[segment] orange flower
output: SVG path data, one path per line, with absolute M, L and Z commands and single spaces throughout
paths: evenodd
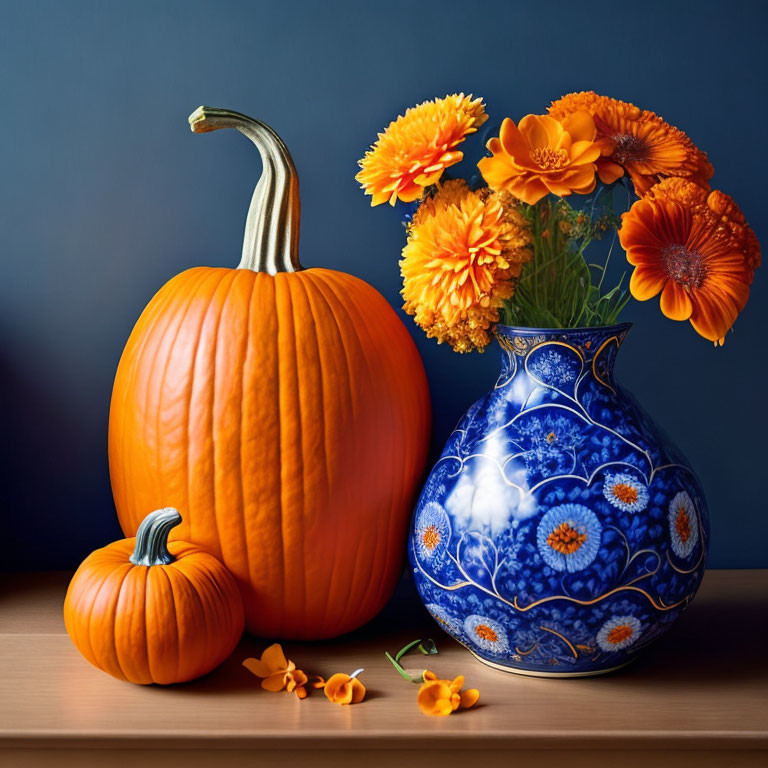
M 250 658 L 243 660 L 243 665 L 256 676 L 262 678 L 262 688 L 275 693 L 284 689 L 290 692 L 295 692 L 299 698 L 303 699 L 307 696 L 306 688 L 308 684 L 312 687 L 322 687 L 322 678 L 313 677 L 312 683 L 303 671 L 296 668 L 294 662 L 287 660 L 280 644 L 276 643 L 267 648 L 262 654 L 261 659 Z
M 673 320 L 689 320 L 698 334 L 721 345 L 725 335 L 746 303 L 754 270 L 760 263 L 760 247 L 754 234 L 733 199 L 718 191 L 710 193 L 687 179 L 669 178 L 654 186 L 645 198 L 638 201 L 623 216 L 619 237 L 629 262 L 635 266 L 630 282 L 631 294 L 639 300 L 647 300 L 661 292 L 660 306 L 664 315 Z
M 349 675 L 341 673 L 336 673 L 329 678 L 325 685 L 325 694 L 329 701 L 342 705 L 360 703 L 364 698 L 367 690 L 357 676 L 364 670 L 360 669 Z
M 549 192 L 562 197 L 575 193 L 586 194 L 595 188 L 595 162 L 601 157 L 602 145 L 596 141 L 596 126 L 587 112 L 575 112 L 560 122 L 549 116 L 529 115 L 521 119 L 518 126 L 508 117 L 502 122 L 499 138 L 490 139 L 487 146 L 494 156 L 482 159 L 477 165 L 491 189 L 506 191 L 528 204 L 535 204 Z
M 475 689 L 461 690 L 464 684 L 464 676 L 458 676 L 453 681 L 438 679 L 435 674 L 427 670 L 424 674 L 424 683 L 420 686 L 417 697 L 417 703 L 422 712 L 429 715 L 438 715 L 442 716 L 449 715 L 460 707 L 467 708 L 472 707 L 479 699 L 479 691 Z
M 453 180 L 443 185 L 436 194 L 423 202 L 415 215 L 400 262 L 403 285 L 404 309 L 429 336 L 449 343 L 459 353 L 483 348 L 490 340 L 487 331 L 499 319 L 498 310 L 514 291 L 513 279 L 519 276 L 522 264 L 530 258 L 530 234 L 514 200 L 504 193 L 492 193 L 487 190 L 473 192 L 463 180 Z
M 589 91 L 569 94 L 554 102 L 549 108 L 549 114 L 559 120 L 566 120 L 574 113 L 586 111 L 593 116 L 598 132 L 598 139 L 603 142 L 604 156 L 597 161 L 598 176 L 605 183 L 611 183 L 627 172 L 632 180 L 636 193 L 641 197 L 658 181 L 666 177 L 685 177 L 709 190 L 708 180 L 714 171 L 705 153 L 698 149 L 686 134 L 668 123 L 651 111 L 640 109 L 632 104 L 607 97 Z
M 393 206 L 397 200 L 409 202 L 419 199 L 425 187 L 437 183 L 445 169 L 462 160 L 463 153 L 455 149 L 468 135 L 475 132 L 487 119 L 482 99 L 458 93 L 423 103 L 411 108 L 389 125 L 359 163 L 361 169 L 356 177 L 367 194 L 371 194 L 373 206 L 389 201 Z

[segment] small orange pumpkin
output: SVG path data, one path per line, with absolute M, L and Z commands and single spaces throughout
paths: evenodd
M 151 513 L 144 519 L 135 538 L 116 541 L 92 553 L 81 564 L 70 583 L 64 603 L 64 618 L 67 632 L 82 655 L 95 666 L 117 678 L 141 684 L 168 684 L 189 681 L 210 672 L 230 655 L 241 637 L 244 625 L 244 612 L 237 586 L 232 576 L 216 558 L 194 546 L 181 541 L 167 542 L 169 531 L 182 521 L 176 509 L 166 508 Z
M 195 267 L 172 278 L 149 302 L 127 342 L 115 377 L 109 423 L 110 478 L 120 523 L 126 535 L 133 535 L 148 504 L 162 503 L 186 509 L 184 523 L 174 534 L 218 556 L 239 582 L 250 633 L 273 638 L 320 639 L 346 633 L 372 618 L 384 605 L 399 578 L 413 497 L 423 472 L 430 435 L 431 415 L 427 378 L 415 344 L 394 310 L 374 288 L 353 276 L 323 268 L 303 269 L 298 260 L 299 203 L 298 179 L 289 151 L 271 128 L 242 114 L 201 106 L 189 119 L 194 133 L 233 127 L 250 139 L 260 151 L 264 167 L 247 218 L 242 257 L 237 269 Z

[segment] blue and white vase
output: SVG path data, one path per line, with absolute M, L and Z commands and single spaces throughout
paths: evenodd
M 704 573 L 709 527 L 701 485 L 685 460 L 629 393 L 615 382 L 613 372 L 616 355 L 630 324 L 607 327 L 565 330 L 496 327 L 496 336 L 502 352 L 502 370 L 493 390 L 471 407 L 452 433 L 420 496 L 411 529 L 409 555 L 417 588 L 426 607 L 443 628 L 484 663 L 507 671 L 533 675 L 572 676 L 599 674 L 623 666 L 670 627 L 695 595 Z

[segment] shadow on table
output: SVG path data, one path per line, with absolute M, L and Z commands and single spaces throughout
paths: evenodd
M 615 673 L 601 677 L 558 680 L 525 678 L 531 684 L 544 685 L 605 686 L 608 691 L 624 687 L 661 689 L 678 687 L 689 689 L 699 686 L 710 694 L 713 687 L 725 687 L 748 680 L 768 690 L 768 661 L 765 650 L 768 645 L 768 610 L 755 610 L 761 603 L 761 595 L 754 592 L 728 594 L 729 579 L 714 591 L 705 584 L 703 597 L 694 601 L 668 633 L 644 651 L 633 664 Z M 356 650 L 365 647 L 369 653 L 380 642 L 382 652 L 399 650 L 395 645 L 420 637 L 433 637 L 439 646 L 455 643 L 435 625 L 421 604 L 407 574 L 382 613 L 366 626 L 341 638 L 311 644 L 316 659 L 318 648 L 327 647 L 330 665 L 346 657 L 353 663 Z M 259 656 L 267 641 L 245 637 L 238 650 L 223 666 L 207 677 L 184 686 L 185 691 L 197 691 L 209 694 L 253 691 L 255 679 L 240 663 L 248 656 Z M 300 662 L 302 644 L 285 643 L 286 650 Z M 482 667 L 483 671 L 496 677 L 508 675 Z M 325 674 L 344 669 L 316 670 Z M 510 681 L 521 680 L 518 676 L 509 675 Z

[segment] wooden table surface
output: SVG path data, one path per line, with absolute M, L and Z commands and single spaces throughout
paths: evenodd
M 270 694 L 240 665 L 243 658 L 259 654 L 266 643 L 246 638 L 226 664 L 197 682 L 164 688 L 136 686 L 113 679 L 82 660 L 64 631 L 61 609 L 68 574 L 0 574 L 0 766 L 169 766 L 280 766 L 373 765 L 421 766 L 459 764 L 534 766 L 647 766 L 650 759 L 658 766 L 768 766 L 768 571 L 708 571 L 699 596 L 673 629 L 633 665 L 618 673 L 596 678 L 557 680 L 522 677 L 488 669 L 440 632 L 414 600 L 407 584 L 373 624 L 340 640 L 314 644 L 285 644 L 287 655 L 303 669 L 325 675 L 365 667 L 366 702 L 346 708 L 329 703 L 319 691 L 302 702 L 289 693 Z M 417 686 L 400 679 L 383 656 L 422 635 L 435 637 L 441 654 L 429 658 L 429 666 L 443 678 L 465 673 L 468 686 L 481 689 L 480 706 L 443 718 L 422 716 L 416 705 Z

